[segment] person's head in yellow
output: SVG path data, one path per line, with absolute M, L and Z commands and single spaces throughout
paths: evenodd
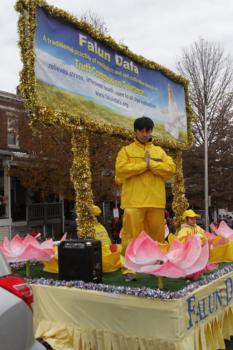
M 96 217 L 101 215 L 101 210 L 98 206 L 94 205 L 92 205 L 92 211 L 94 215 L 95 217 L 96 215 Z
M 189 210 L 185 210 L 182 215 L 183 223 L 184 221 L 187 225 L 194 226 L 196 225 L 196 221 L 198 217 L 199 217 L 201 216 L 197 214 L 191 209 L 187 209 Z

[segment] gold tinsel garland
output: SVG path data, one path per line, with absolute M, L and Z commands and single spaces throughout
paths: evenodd
M 72 150 L 74 158 L 73 163 L 71 170 L 71 178 L 73 182 L 76 196 L 75 200 L 76 204 L 77 222 L 77 229 L 79 237 L 94 237 L 94 224 L 96 221 L 92 211 L 93 200 L 93 196 L 91 188 L 91 175 L 89 157 L 89 144 L 88 137 L 86 131 L 80 128 L 79 132 L 77 131 L 72 133 Z
M 188 207 L 188 202 L 185 196 L 185 191 L 184 182 L 182 160 L 182 152 L 180 151 L 176 151 L 176 153 L 174 157 L 173 158 L 175 162 L 176 166 L 176 174 L 174 178 L 174 182 L 172 186 L 173 200 L 172 207 L 175 214 L 176 219 L 175 220 L 175 228 L 179 228 L 182 222 L 182 214 Z
M 88 23 L 79 21 L 78 19 L 64 11 L 49 5 L 44 0 L 18 0 L 16 4 L 16 9 L 20 14 L 18 23 L 19 39 L 19 43 L 23 63 L 23 67 L 20 78 L 20 91 L 25 100 L 25 105 L 30 114 L 30 120 L 31 124 L 38 120 L 48 125 L 54 125 L 58 123 L 63 127 L 72 133 L 72 147 L 74 158 L 71 174 L 76 194 L 76 208 L 78 215 L 78 228 L 80 237 L 88 235 L 93 236 L 95 219 L 91 212 L 91 206 L 93 203 L 93 198 L 91 188 L 91 178 L 88 149 L 88 139 L 86 130 L 96 133 L 117 136 L 126 139 L 133 139 L 133 132 L 116 126 L 98 121 L 88 121 L 85 115 L 78 112 L 72 116 L 65 112 L 54 110 L 45 106 L 38 104 L 36 93 L 36 84 L 34 64 L 34 36 L 36 25 L 36 6 L 42 7 L 53 16 L 59 17 L 68 21 L 89 34 L 94 38 L 101 41 L 104 45 L 125 55 L 146 68 L 159 71 L 166 76 L 176 82 L 184 86 L 186 104 L 188 139 L 187 144 L 173 140 L 167 140 L 156 138 L 154 143 L 163 147 L 175 150 L 175 160 L 177 167 L 177 172 L 173 186 L 173 209 L 176 215 L 176 226 L 179 227 L 182 212 L 188 207 L 188 203 L 185 197 L 185 193 L 182 166 L 182 153 L 178 150 L 184 150 L 191 147 L 193 138 L 191 130 L 191 125 L 194 118 L 190 105 L 188 95 L 188 81 L 179 75 L 154 62 L 148 60 L 131 52 L 126 46 L 117 44 L 110 36 L 106 36 L 98 32 Z
M 16 10 L 20 12 L 20 15 L 18 23 L 19 39 L 19 45 L 21 49 L 21 55 L 23 63 L 23 68 L 20 74 L 20 91 L 25 100 L 25 104 L 28 111 L 33 115 L 33 111 L 36 104 L 35 87 L 35 81 L 34 58 L 34 36 L 36 25 L 35 17 L 36 9 L 35 2 L 30 0 L 26 0 L 22 1 L 18 1 L 16 4 Z

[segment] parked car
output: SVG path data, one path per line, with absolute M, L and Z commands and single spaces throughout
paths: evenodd
M 32 289 L 25 279 L 20 276 L 12 275 L 10 267 L 0 250 L 0 349 L 5 350 L 45 350 L 46 348 L 34 338 L 33 327 L 33 313 L 32 308 L 33 298 Z

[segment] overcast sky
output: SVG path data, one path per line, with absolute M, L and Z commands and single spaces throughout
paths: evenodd
M 175 62 L 180 55 L 183 48 L 188 46 L 200 38 L 202 38 L 220 43 L 223 47 L 225 51 L 233 56 L 233 0 L 119 0 L 115 1 L 107 0 L 49 0 L 48 3 L 79 17 L 86 11 L 90 10 L 103 18 L 109 29 L 109 33 L 117 42 L 122 41 L 128 46 L 130 50 L 175 71 Z M 15 0 L 0 0 L 0 23 L 1 27 L 0 42 L 0 90 L 15 93 L 19 80 L 19 72 L 22 66 L 20 59 L 20 53 L 17 45 L 18 39 L 17 26 L 18 14 L 14 9 Z

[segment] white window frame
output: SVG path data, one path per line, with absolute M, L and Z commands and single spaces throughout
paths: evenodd
M 17 115 L 14 114 L 10 112 L 7 112 L 7 146 L 10 148 L 19 148 L 19 142 L 18 127 L 17 125 L 18 119 Z M 15 143 L 9 143 L 9 140 L 8 135 L 10 132 L 14 133 L 15 139 Z

